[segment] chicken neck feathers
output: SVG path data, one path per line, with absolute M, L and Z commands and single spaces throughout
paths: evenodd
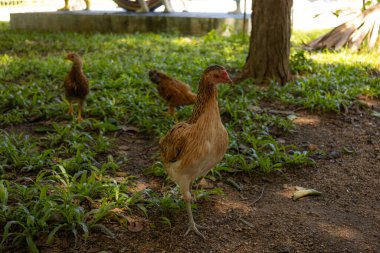
M 191 157 L 192 155 L 197 156 L 205 152 L 210 147 L 207 147 L 207 140 L 213 135 L 218 133 L 214 133 L 214 129 L 220 127 L 224 128 L 221 122 L 217 99 L 217 87 L 213 85 L 202 84 L 200 81 L 199 91 L 193 111 L 192 115 L 187 122 L 181 122 L 175 125 L 160 141 L 161 154 L 165 164 L 173 163 L 182 159 L 184 155 Z M 225 134 L 222 130 L 222 138 L 225 138 Z

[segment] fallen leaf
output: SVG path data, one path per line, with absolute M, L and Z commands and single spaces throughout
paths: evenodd
M 308 150 L 311 151 L 315 151 L 319 149 L 317 145 L 313 144 L 309 144 L 308 146 Z
M 314 189 L 309 189 L 302 187 L 296 186 L 296 190 L 291 198 L 295 201 L 303 197 L 308 196 L 318 196 L 322 194 L 322 193 Z
M 123 177 L 127 177 L 130 175 L 126 172 L 121 171 L 119 172 L 115 172 L 116 176 Z
M 346 147 L 343 147 L 343 152 L 347 154 L 351 154 L 354 153 L 354 150 L 352 150 Z
M 214 187 L 213 184 L 209 182 L 209 181 L 204 178 L 202 178 L 199 183 L 200 186 L 205 189 L 210 189 Z
M 125 212 L 121 209 L 119 208 L 113 208 L 111 211 L 115 213 L 119 213 L 118 214 Z
M 288 115 L 287 118 L 291 121 L 292 121 L 297 118 L 298 118 L 296 115 L 292 114 L 290 115 Z
M 143 227 L 143 224 L 141 222 L 137 221 L 129 221 L 128 230 L 132 232 L 138 232 L 142 231 Z
M 120 150 L 126 151 L 130 150 L 130 146 L 122 145 L 118 147 Z
M 235 181 L 235 180 L 230 177 L 228 177 L 226 181 L 227 182 L 238 190 L 239 190 L 239 191 L 243 189 L 243 186 L 239 183 Z
M 372 111 L 372 115 L 376 117 L 380 118 L 380 112 L 376 111 Z
M 140 129 L 136 127 L 132 126 L 124 126 L 122 127 L 123 131 L 128 132 L 128 131 L 133 132 L 139 133 L 140 131 Z
M 247 108 L 248 110 L 252 112 L 256 112 L 260 113 L 264 110 L 262 109 L 258 106 L 253 105 L 249 105 Z

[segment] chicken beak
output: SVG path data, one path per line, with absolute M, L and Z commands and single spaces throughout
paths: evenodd
M 230 75 L 226 75 L 224 78 L 223 83 L 226 84 L 233 84 L 233 82 L 229 76 Z
M 228 73 L 226 72 L 228 71 L 225 71 L 223 77 L 224 81 L 223 79 L 223 83 L 229 84 L 233 84 L 233 82 L 230 77 Z

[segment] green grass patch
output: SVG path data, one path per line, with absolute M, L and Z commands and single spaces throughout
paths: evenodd
M 178 198 L 178 188 L 172 188 L 160 194 L 149 189 L 136 191 L 136 178 L 126 177 L 121 181 L 113 175 L 127 165 L 129 157 L 118 154 L 113 133 L 120 131 L 127 124 L 135 125 L 144 134 L 158 138 L 167 132 L 175 122 L 165 116 L 166 105 L 159 97 L 155 86 L 149 81 L 147 72 L 151 69 L 158 69 L 186 82 L 195 90 L 202 70 L 212 64 L 220 64 L 233 71 L 242 67 L 247 54 L 249 38 L 241 36 L 222 37 L 215 30 L 203 37 L 185 37 L 174 34 L 108 34 L 40 33 L 12 31 L 7 23 L 0 23 L 0 125 L 4 130 L 0 132 L 0 249 L 6 251 L 12 245 L 27 245 L 32 252 L 37 252 L 39 239 L 45 237 L 44 244 L 50 244 L 59 232 L 72 234 L 76 240 L 87 238 L 94 228 L 112 236 L 103 222 L 111 217 L 121 218 L 114 211 L 116 207 L 126 213 L 137 212 L 149 216 L 149 209 L 158 208 L 162 214 L 159 222 L 170 225 L 167 213 L 184 208 L 184 202 Z M 339 112 L 353 103 L 358 95 L 380 96 L 379 80 L 376 76 L 378 54 L 369 52 L 353 53 L 346 51 L 335 53 L 326 52 L 308 53 L 299 49 L 300 43 L 316 36 L 320 33 L 295 33 L 292 38 L 291 67 L 297 79 L 284 86 L 272 85 L 268 91 L 257 90 L 250 79 L 239 85 L 219 86 L 219 103 L 222 117 L 230 137 L 230 146 L 225 158 L 209 175 L 210 179 L 232 182 L 231 173 L 268 173 L 289 166 L 309 163 L 308 154 L 293 146 L 283 145 L 277 142 L 277 137 L 292 131 L 296 128 L 288 118 L 255 111 L 251 108 L 259 105 L 261 100 L 275 100 L 317 111 L 332 111 Z M 63 95 L 63 80 L 71 66 L 63 59 L 66 52 L 78 52 L 83 55 L 85 72 L 90 80 L 91 90 L 84 109 L 85 122 L 78 124 L 67 115 L 68 104 Z M 158 160 L 145 170 L 147 176 L 166 178 L 166 173 Z M 199 190 L 194 193 L 200 198 L 222 193 L 220 188 L 207 191 Z M 178 110 L 178 119 L 183 120 L 190 116 L 193 107 L 189 106 Z

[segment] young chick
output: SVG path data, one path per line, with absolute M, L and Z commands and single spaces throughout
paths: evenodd
M 227 149 L 228 141 L 228 135 L 226 130 L 221 121 L 219 111 L 217 98 L 218 94 L 217 88 L 217 84 L 222 83 L 232 83 L 232 82 L 227 72 L 223 67 L 215 65 L 209 67 L 204 71 L 199 83 L 198 93 L 193 112 L 190 118 L 187 122 L 181 122 L 177 124 L 164 136 L 160 139 L 160 148 L 161 156 L 165 168 L 170 177 L 179 185 L 183 198 L 185 201 L 189 219 L 189 227 L 185 235 L 191 230 L 200 236 L 205 238 L 198 230 L 199 227 L 194 221 L 191 208 L 191 184 L 197 177 L 206 175 L 215 165 L 221 161 Z
M 168 112 L 171 116 L 175 116 L 175 107 L 180 106 L 193 104 L 196 99 L 196 94 L 192 92 L 190 86 L 183 82 L 170 77 L 164 73 L 153 70 L 149 70 L 149 76 L 150 80 L 157 85 L 159 95 L 167 101 L 169 107 Z
M 64 81 L 65 95 L 66 99 L 70 102 L 69 112 L 70 116 L 73 116 L 73 103 L 76 102 L 78 103 L 78 121 L 80 122 L 82 119 L 82 110 L 85 99 L 89 92 L 89 82 L 84 73 L 83 72 L 83 63 L 81 58 L 78 54 L 70 53 L 64 58 L 73 62 L 72 68 L 66 77 Z

